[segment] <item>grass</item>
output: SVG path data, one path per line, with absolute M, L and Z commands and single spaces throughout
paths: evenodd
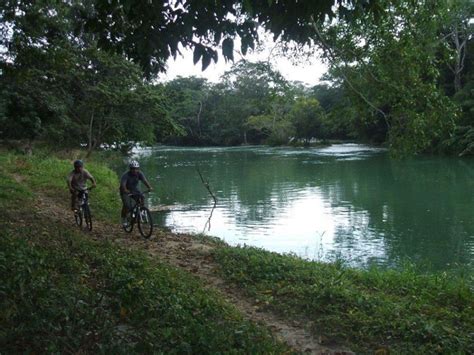
M 25 157 L 8 154 L 0 154 L 0 269 L 0 347 L 2 353 L 153 353 L 289 353 L 289 349 L 271 336 L 268 330 L 246 320 L 234 307 L 223 301 L 219 295 L 205 288 L 193 277 L 186 273 L 152 259 L 139 251 L 128 251 L 107 241 L 94 241 L 86 234 L 35 214 L 33 205 L 36 192 L 62 194 L 64 189 L 64 175 L 69 169 L 69 163 L 52 157 Z M 116 177 L 105 168 L 91 164 L 92 169 L 102 183 L 103 191 L 97 190 L 97 196 L 112 196 L 116 190 Z M 103 218 L 107 218 L 114 205 L 97 200 L 96 204 L 104 209 Z M 26 181 L 18 182 L 20 176 L 26 176 Z
M 455 354 L 474 353 L 474 293 L 469 286 L 472 282 L 472 275 L 461 278 L 445 274 L 420 275 L 412 267 L 401 271 L 373 269 L 367 270 L 358 270 L 347 268 L 341 263 L 327 263 L 309 262 L 293 256 L 281 255 L 250 247 L 240 248 L 222 247 L 215 250 L 214 257 L 224 277 L 244 290 L 265 308 L 270 309 L 289 319 L 298 318 L 309 322 L 314 330 L 332 339 L 337 339 L 357 351 L 370 353 L 382 348 L 397 353 L 440 353 Z
M 70 195 L 67 188 L 66 177 L 72 170 L 72 161 L 61 159 L 41 151 L 38 155 L 28 156 L 13 154 L 9 153 L 1 155 L 0 161 L 3 167 L 4 173 L 10 176 L 20 176 L 26 180 L 21 183 L 22 186 L 27 186 L 34 190 L 41 191 L 46 195 L 61 200 L 69 201 Z M 90 196 L 90 204 L 94 214 L 94 218 L 102 220 L 118 220 L 119 213 L 121 206 L 119 194 L 119 184 L 117 175 L 103 163 L 100 158 L 96 160 L 85 161 L 85 166 L 93 175 L 97 182 L 97 188 L 91 191 Z

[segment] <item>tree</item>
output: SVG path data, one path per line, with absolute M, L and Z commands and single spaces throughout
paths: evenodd
M 320 84 L 313 87 L 309 96 L 317 99 L 324 111 L 322 118 L 322 126 L 321 128 L 323 136 L 320 138 L 339 139 L 348 139 L 363 138 L 363 132 L 358 132 L 357 128 L 355 124 L 357 120 L 357 113 L 354 108 L 343 84 L 335 79 L 326 76 L 325 80 L 332 85 L 324 84 Z M 384 142 L 385 136 L 377 138 L 373 133 L 369 139 L 373 142 Z
M 163 136 L 167 133 L 163 131 L 179 129 L 170 120 L 167 114 L 165 101 L 153 87 L 143 81 L 140 67 L 122 56 L 99 49 L 92 33 L 75 36 L 75 6 L 84 6 L 79 3 L 60 2 L 54 3 L 39 1 L 35 2 L 7 2 L 6 7 L 2 7 L 2 17 L 14 16 L 14 27 L 6 38 L 10 49 L 2 58 L 0 79 L 6 90 L 1 91 L 2 114 L 0 118 L 3 128 L 1 133 L 4 138 L 26 138 L 32 140 L 43 140 L 60 146 L 87 144 L 89 153 L 102 144 L 118 147 L 133 145 L 135 141 L 154 142 L 158 128 Z M 2 32 L 9 31 L 2 27 Z M 6 10 L 14 11 L 13 15 Z
M 179 77 L 165 84 L 165 89 L 169 98 L 173 103 L 170 114 L 172 118 L 186 130 L 186 135 L 179 140 L 183 143 L 188 143 L 195 144 L 203 139 L 203 113 L 206 109 L 207 96 L 209 95 L 209 85 L 205 79 L 194 77 Z
M 81 71 L 76 80 L 75 100 L 70 115 L 77 120 L 82 130 L 82 137 L 87 137 L 89 154 L 101 144 L 119 147 L 130 147 L 134 142 L 153 143 L 156 137 L 155 130 L 157 126 L 169 120 L 165 106 L 164 99 L 157 95 L 158 91 L 153 89 L 142 82 L 140 69 L 137 65 L 125 60 L 121 56 L 108 54 L 96 49 L 88 49 L 84 54 Z
M 443 29 L 443 40 L 446 42 L 450 49 L 449 54 L 450 58 L 447 62 L 447 65 L 453 75 L 454 94 L 460 91 L 462 87 L 462 76 L 464 71 L 467 51 L 467 45 L 470 39 L 472 39 L 474 28 L 472 21 L 474 10 L 474 2 L 467 0 L 453 0 L 449 2 L 449 7 L 445 13 L 445 25 Z
M 317 137 L 321 138 L 325 136 L 322 130 L 324 112 L 317 100 L 313 98 L 298 98 L 292 108 L 289 114 L 289 117 L 295 128 L 295 136 L 304 140 L 307 145 L 312 138 Z
M 2 98 L 4 115 L 1 119 L 2 137 L 19 139 L 24 138 L 31 140 L 40 139 L 46 137 L 57 144 L 65 144 L 69 136 L 66 132 L 71 128 L 72 123 L 68 113 L 73 99 L 72 95 L 73 89 L 71 85 L 75 74 L 74 59 L 74 53 L 66 49 L 57 48 L 45 51 L 33 47 L 22 50 L 18 55 L 16 62 L 12 64 L 8 63 L 2 65 L 2 74 L 0 78 L 3 87 Z
M 229 112 L 234 118 L 239 127 L 244 143 L 248 141 L 247 136 L 250 129 L 258 127 L 248 122 L 249 117 L 264 117 L 261 115 L 267 115 L 271 116 L 271 125 L 273 129 L 276 126 L 278 121 L 284 114 L 287 109 L 286 104 L 288 100 L 288 95 L 289 83 L 283 78 L 281 74 L 273 69 L 269 63 L 263 62 L 252 63 L 245 61 L 240 61 L 234 65 L 231 69 L 223 75 L 223 81 L 229 91 L 231 100 L 229 108 Z M 259 135 L 262 131 L 258 129 Z
M 443 44 L 438 37 L 443 24 L 444 15 L 448 8 L 443 2 L 421 1 L 407 1 L 393 2 L 387 1 L 380 2 L 386 9 L 383 15 L 377 17 L 372 13 L 366 13 L 351 22 L 335 21 L 331 23 L 314 23 L 316 34 L 315 41 L 321 44 L 325 52 L 324 56 L 330 62 L 332 74 L 342 80 L 359 112 L 360 124 L 370 127 L 384 125 L 392 151 L 401 154 L 414 154 L 434 149 L 453 132 L 458 110 L 439 85 L 441 60 L 439 54 Z

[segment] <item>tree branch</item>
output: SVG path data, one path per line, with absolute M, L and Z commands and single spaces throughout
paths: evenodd
M 214 203 L 209 217 L 204 227 L 203 232 L 203 234 L 206 229 L 207 226 L 208 231 L 210 230 L 211 226 L 211 219 L 214 211 L 217 205 L 217 199 L 216 197 L 210 188 L 209 183 L 210 182 L 204 179 L 198 166 L 197 165 L 196 169 L 200 177 L 201 181 L 213 199 Z
M 386 113 L 381 109 L 374 104 L 361 92 L 357 89 L 355 87 L 351 81 L 345 73 L 341 69 L 340 73 L 344 80 L 353 91 L 368 105 L 373 109 L 378 112 L 382 115 L 388 128 L 390 128 L 390 124 L 387 117 Z M 338 67 L 336 56 L 331 48 L 325 40 L 322 35 L 313 17 L 311 17 L 311 23 L 315 31 L 317 37 L 324 50 L 328 53 L 328 58 L 332 65 Z

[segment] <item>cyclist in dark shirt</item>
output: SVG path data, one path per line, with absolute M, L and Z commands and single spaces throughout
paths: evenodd
M 127 221 L 126 217 L 127 213 L 132 207 L 131 199 L 129 194 L 140 193 L 139 184 L 140 180 L 150 191 L 152 188 L 148 181 L 142 172 L 139 170 L 140 168 L 138 161 L 130 161 L 129 167 L 129 171 L 123 174 L 120 181 L 120 193 L 123 204 L 121 214 L 122 220 L 122 224 L 127 225 Z

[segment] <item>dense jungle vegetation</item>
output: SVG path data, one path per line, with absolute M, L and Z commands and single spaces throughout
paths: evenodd
M 106 1 L 30 1 L 6 0 L 0 6 L 1 59 L 0 134 L 3 139 L 18 139 L 30 142 L 40 141 L 64 147 L 86 145 L 91 152 L 102 145 L 113 145 L 126 151 L 137 142 L 149 143 L 160 142 L 191 145 L 286 144 L 290 141 L 307 142 L 312 139 L 349 139 L 385 144 L 396 154 L 407 155 L 425 152 L 443 152 L 462 155 L 474 154 L 474 79 L 473 4 L 467 0 L 338 1 L 300 2 L 284 1 L 190 2 L 182 0 L 146 3 L 136 0 Z M 201 62 L 203 70 L 214 60 L 234 60 L 234 52 L 244 54 L 258 46 L 259 28 L 271 33 L 280 44 L 280 54 L 296 58 L 320 56 L 331 67 L 321 84 L 311 87 L 287 80 L 267 62 L 237 61 L 217 85 L 195 77 L 180 78 L 164 83 L 157 83 L 160 73 L 166 70 L 166 60 L 179 54 L 182 47 L 193 49 L 195 63 Z

